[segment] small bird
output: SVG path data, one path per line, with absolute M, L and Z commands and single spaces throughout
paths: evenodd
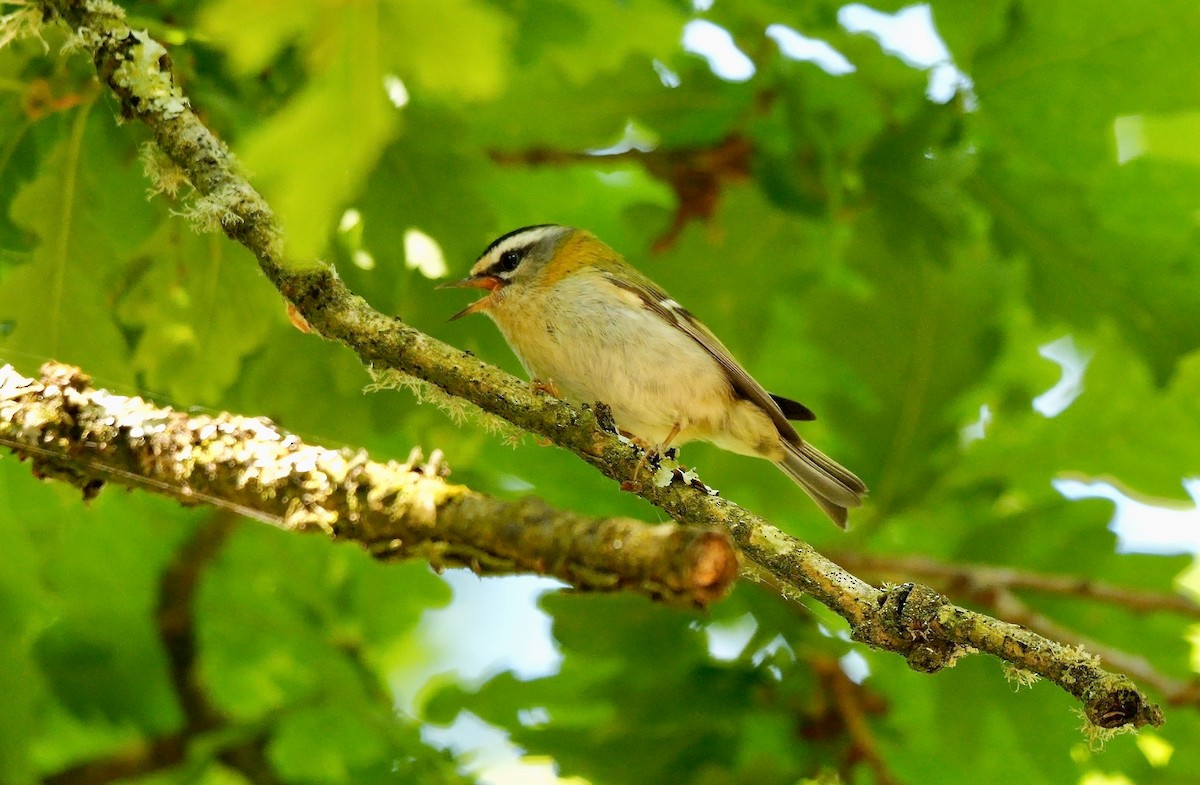
M 469 277 L 447 286 L 481 288 L 488 294 L 454 315 L 451 320 L 482 311 L 494 321 L 536 385 L 577 404 L 603 402 L 609 406 L 619 430 L 657 451 L 695 440 L 705 440 L 731 452 L 768 459 L 799 484 L 834 522 L 845 528 L 848 508 L 858 507 L 867 489 L 858 477 L 804 441 L 788 420 L 813 420 L 816 416 L 802 404 L 769 393 L 748 374 L 710 330 L 596 236 L 582 229 L 550 224 L 520 228 L 493 241 L 472 266 Z

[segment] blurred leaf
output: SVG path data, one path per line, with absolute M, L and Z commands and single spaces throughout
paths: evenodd
M 9 458 L 0 462 L 0 501 L 14 516 L 5 516 L 0 534 L 5 540 L 5 577 L 21 581 L 23 592 L 6 582 L 0 596 L 22 600 L 20 615 L 0 614 L 0 633 L 9 641 L 3 648 L 9 659 L 0 672 L 0 679 L 21 678 L 6 695 L 4 718 L 0 723 L 0 749 L 16 742 L 22 752 L 4 758 L 1 766 L 19 767 L 33 761 L 43 774 L 127 747 L 140 737 L 176 731 L 180 718 L 155 619 L 161 574 L 181 541 L 189 535 L 195 514 L 166 499 L 108 491 L 82 509 L 76 489 L 31 482 L 28 467 Z
M 387 46 L 371 5 L 354 3 L 335 14 L 291 21 L 300 26 L 319 25 L 320 37 L 312 50 L 310 81 L 279 112 L 248 135 L 237 150 L 287 230 L 290 257 L 310 260 L 321 251 L 342 210 L 364 182 L 366 175 L 395 131 L 398 110 L 388 102 L 384 87 L 383 49 Z M 242 3 L 226 3 L 215 7 L 204 18 L 214 25 L 213 33 L 231 46 L 246 35 L 256 36 L 258 29 L 234 11 L 244 7 Z M 290 4 L 277 4 L 282 16 L 291 19 L 296 13 Z M 294 150 L 305 149 L 305 166 L 297 166 Z M 242 26 L 243 36 L 221 36 L 230 32 L 228 26 Z
M 1086 745 L 1079 731 L 1081 720 L 1072 712 L 1072 700 L 1053 685 L 1039 684 L 1020 690 L 1005 680 L 999 664 L 989 658 L 967 657 L 953 669 L 932 677 L 910 671 L 899 658 L 872 658 L 873 674 L 869 681 L 888 696 L 888 716 L 878 736 L 887 762 L 899 782 L 961 783 L 962 769 L 952 770 L 936 761 L 945 748 L 945 736 L 940 733 L 927 733 L 926 729 L 952 729 L 957 740 L 971 749 L 971 765 L 994 782 L 1062 783 L 1078 780 L 1083 771 L 1068 753 L 1073 744 Z M 1027 719 L 1037 717 L 1036 732 L 1030 732 Z M 1114 740 L 1113 745 L 1129 743 L 1129 738 Z
M 1164 0 L 1148 15 L 1130 15 L 1125 3 L 1110 1 L 1075 5 L 1025 4 L 1009 7 L 1002 46 L 991 46 L 975 53 L 974 60 L 964 63 L 987 110 L 980 118 L 1017 153 L 1038 160 L 1051 170 L 1071 177 L 1093 172 L 1100 166 L 1113 163 L 1112 124 L 1116 117 L 1146 111 L 1158 113 L 1195 108 L 1200 102 L 1200 88 L 1182 65 L 1198 62 L 1191 42 L 1200 31 L 1200 8 L 1187 0 Z M 979 15 L 965 21 L 979 29 Z
M 302 711 L 291 715 L 281 722 L 272 741 L 269 754 L 281 775 L 291 781 L 301 782 L 306 781 L 327 783 L 358 782 L 363 780 L 353 777 L 353 772 L 366 764 L 377 763 L 384 753 L 386 747 L 378 737 L 378 730 L 365 723 L 357 714 L 337 707 Z
M 1200 327 L 1183 315 L 1200 294 L 1200 259 L 1192 247 L 1157 247 L 1159 217 L 1144 214 L 1138 223 L 1126 222 L 1117 233 L 1102 225 L 1093 184 L 1110 189 L 1114 178 L 1136 184 L 1117 172 L 1118 118 L 1189 110 L 1200 104 L 1200 88 L 1185 75 L 1199 62 L 1190 42 L 1200 29 L 1200 7 L 1184 0 L 1159 4 L 1152 15 L 1130 16 L 1121 3 L 1104 2 L 1073 7 L 1038 4 L 1014 7 L 1007 16 L 1002 46 L 986 47 L 968 67 L 986 111 L 979 115 L 981 139 L 1006 157 L 990 156 L 978 187 L 981 201 L 993 211 L 1011 249 L 1033 261 L 1033 304 L 1046 316 L 1093 328 L 1098 314 L 1108 314 L 1138 341 L 1160 383 L 1167 379 L 1178 356 L 1200 344 Z M 1194 206 L 1200 195 L 1200 182 L 1191 172 L 1155 194 L 1154 200 L 1168 204 L 1183 199 Z
M 418 89 L 423 88 L 429 96 L 477 100 L 495 98 L 506 84 L 513 34 L 511 21 L 500 14 L 491 4 L 474 0 L 451 0 L 434 4 L 415 2 L 392 2 L 381 5 L 379 22 L 388 35 L 383 58 L 406 79 L 411 74 Z
M 31 782 L 34 774 L 28 740 L 37 736 L 38 711 L 44 700 L 47 687 L 38 670 L 33 645 L 38 635 L 53 620 L 55 606 L 40 582 L 41 560 L 37 545 L 26 521 L 14 515 L 0 516 L 0 550 L 4 555 L 4 569 L 0 571 L 0 690 L 5 697 L 4 711 L 0 713 L 0 782 Z M 29 485 L 26 469 L 7 456 L 0 464 L 0 505 L 15 512 L 23 507 L 24 486 Z
M 1054 476 L 1110 477 L 1133 492 L 1155 496 L 1183 498 L 1180 478 L 1200 473 L 1194 446 L 1200 437 L 1200 417 L 1192 403 L 1200 392 L 1200 352 L 1185 358 L 1168 388 L 1158 388 L 1145 364 L 1109 329 L 1087 337 L 1076 336 L 1076 342 L 1090 357 L 1083 372 L 1082 390 L 1064 411 L 1049 418 L 1029 406 L 1031 390 L 1027 378 L 1020 381 L 1024 388 L 997 389 L 996 398 L 988 402 L 996 413 L 986 438 L 972 443 L 959 468 L 960 476 L 975 481 L 1000 474 L 1027 495 L 1054 495 L 1048 483 Z M 1022 345 L 1022 358 L 1012 358 L 1010 368 L 1021 362 L 1027 367 L 1045 364 L 1029 344 Z
M 41 240 L 31 259 L 0 280 L 0 319 L 12 324 L 0 347 L 47 358 L 79 363 L 100 378 L 126 384 L 132 381 L 124 340 L 115 322 L 107 296 L 114 288 L 119 263 L 151 230 L 156 213 L 144 200 L 144 185 L 128 164 L 131 141 L 117 134 L 109 122 L 87 104 L 71 112 L 69 134 L 55 145 L 38 177 L 24 186 L 13 202 L 13 219 Z
M 364 668 L 366 664 L 386 665 L 388 651 L 418 621 L 425 608 L 445 601 L 448 592 L 423 564 L 379 566 L 355 546 L 332 548 L 318 537 L 299 537 L 256 527 L 244 529 L 231 540 L 209 572 L 199 595 L 197 612 L 204 679 L 215 705 L 236 717 L 250 719 L 284 708 L 342 692 L 358 696 L 378 689 L 379 674 Z M 376 603 L 377 596 L 393 598 L 387 604 Z
M 894 218 L 877 217 L 880 223 L 859 221 L 854 241 L 847 250 L 850 263 L 871 283 L 869 293 L 814 292 L 803 310 L 805 327 L 831 359 L 830 367 L 847 366 L 861 380 L 856 394 L 867 388 L 870 398 L 856 400 L 846 393 L 830 404 L 838 414 L 839 426 L 871 437 L 858 445 L 861 456 L 851 462 L 873 488 L 872 504 L 881 514 L 919 502 L 938 465 L 938 458 L 958 443 L 957 421 L 947 416 L 959 395 L 971 387 L 992 360 L 999 342 L 998 325 L 988 316 L 996 313 L 1005 285 L 1005 272 L 977 251 L 965 247 L 943 248 L 935 222 L 903 244 L 897 244 Z M 958 257 L 945 268 L 937 261 Z
M 535 13 L 524 14 L 514 48 L 523 64 L 537 63 L 541 68 L 564 75 L 570 81 L 576 83 L 614 70 L 634 54 L 640 62 L 648 64 L 651 58 L 665 59 L 677 50 L 686 16 L 681 3 L 664 0 L 640 0 L 588 3 L 551 1 L 539 3 Z
M 244 357 L 261 347 L 272 328 L 284 324 L 284 310 L 278 294 L 260 274 L 245 249 L 230 246 L 213 236 L 199 236 L 177 221 L 164 224 L 142 248 L 116 312 L 124 327 L 141 331 L 132 362 L 150 388 L 164 391 L 173 401 L 212 404 L 238 377 Z

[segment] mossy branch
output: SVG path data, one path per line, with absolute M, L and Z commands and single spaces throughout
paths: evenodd
M 99 74 L 120 100 L 123 114 L 147 123 L 160 149 L 181 169 L 216 213 L 226 234 L 253 252 L 266 276 L 319 334 L 352 348 L 367 366 L 407 373 L 570 450 L 619 483 L 631 479 L 638 457 L 598 420 L 594 410 L 580 410 L 531 389 L 513 377 L 372 308 L 345 287 L 332 268 L 319 264 L 304 265 L 285 259 L 279 230 L 267 202 L 234 169 L 223 145 L 181 101 L 164 49 L 145 34 L 130 30 L 116 6 L 75 0 L 41 0 L 43 6 L 61 16 L 90 48 Z M 1163 714 L 1126 677 L 1105 672 L 1094 658 L 1019 627 L 957 607 L 930 589 L 910 584 L 880 590 L 848 573 L 803 542 L 789 536 L 755 514 L 695 488 L 678 485 L 642 488 L 641 495 L 680 521 L 716 524 L 728 529 L 745 558 L 744 573 L 775 586 L 784 596 L 810 595 L 848 620 L 855 640 L 902 654 L 915 669 L 932 672 L 949 665 L 972 647 L 1050 679 L 1080 700 L 1091 723 L 1104 728 L 1161 724 Z
M 334 450 L 304 442 L 266 420 L 226 414 L 193 415 L 92 388 L 89 378 L 75 367 L 51 362 L 42 367 L 41 379 L 25 378 L 10 366 L 0 367 L 0 444 L 31 460 L 36 475 L 69 481 L 90 497 L 106 481 L 159 493 L 190 503 L 211 503 L 292 531 L 325 533 L 334 539 L 359 542 L 379 558 L 425 558 L 436 566 L 463 565 L 488 573 L 533 572 L 558 578 L 584 590 L 636 590 L 657 599 L 702 606 L 725 595 L 737 573 L 737 557 L 725 531 L 713 527 L 646 524 L 626 518 L 595 518 L 553 509 L 534 497 L 507 503 L 446 482 L 440 456 L 420 466 L 418 452 L 405 464 L 373 462 L 364 451 Z

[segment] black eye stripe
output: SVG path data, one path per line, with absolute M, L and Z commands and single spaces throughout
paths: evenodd
M 524 255 L 516 250 L 510 250 L 503 253 L 494 268 L 499 272 L 509 272 L 515 269 L 520 263 Z
M 511 249 L 502 253 L 497 261 L 490 267 L 489 272 L 493 274 L 502 275 L 514 271 L 520 264 L 529 250 L 529 246 L 523 248 Z

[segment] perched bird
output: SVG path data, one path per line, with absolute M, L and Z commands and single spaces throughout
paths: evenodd
M 769 459 L 804 489 L 836 524 L 845 527 L 848 508 L 859 506 L 867 488 L 858 477 L 804 441 L 788 420 L 813 420 L 815 415 L 800 403 L 767 393 L 742 367 L 713 333 L 655 284 L 623 260 L 619 254 L 588 231 L 557 225 L 538 225 L 518 229 L 495 240 L 476 261 L 468 278 L 449 285 L 484 289 L 489 293 L 451 318 L 482 312 L 494 321 L 534 381 L 576 404 L 602 402 L 609 406 L 619 430 L 660 451 L 694 440 L 705 440 L 731 452 Z

